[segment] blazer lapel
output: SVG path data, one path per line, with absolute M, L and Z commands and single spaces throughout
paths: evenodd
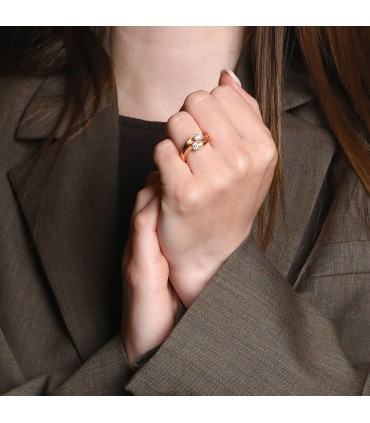
M 312 241 L 312 228 L 316 223 L 314 219 L 321 204 L 321 195 L 323 191 L 325 178 L 336 147 L 336 142 L 333 136 L 322 123 L 318 113 L 312 82 L 302 63 L 299 58 L 293 58 L 286 73 L 283 93 L 282 140 L 283 189 L 285 197 L 285 214 L 279 204 L 277 215 L 274 237 L 266 253 L 269 259 L 281 273 L 285 277 L 292 283 L 296 273 L 302 264 L 307 253 L 307 248 Z M 245 64 L 246 58 L 244 49 L 237 66 L 236 73 L 245 89 L 250 91 L 251 83 L 251 78 L 248 74 L 248 68 Z
M 303 264 L 310 248 L 313 244 L 317 222 L 318 211 L 324 201 L 323 194 L 325 186 L 325 180 L 336 146 L 334 137 L 326 130 L 293 115 L 285 110 L 283 119 L 282 162 L 284 171 L 283 176 L 283 188 L 285 196 L 285 215 L 280 205 L 277 212 L 276 226 L 273 239 L 267 253 L 269 259 L 289 282 L 293 283 L 297 272 Z
M 113 335 L 114 327 L 118 330 L 120 295 L 120 258 L 118 234 L 118 160 L 119 134 L 117 100 L 111 99 L 102 105 L 94 122 L 64 148 L 50 173 L 59 137 L 64 128 L 57 134 L 57 138 L 40 164 L 27 191 L 23 194 L 24 184 L 37 150 L 37 139 L 42 139 L 48 134 L 60 110 L 60 95 L 64 85 L 61 77 L 53 77 L 45 80 L 29 105 L 19 126 L 16 137 L 23 145 L 24 154 L 16 166 L 9 171 L 8 175 L 33 238 L 32 248 L 35 248 L 74 344 L 82 359 L 86 359 Z M 54 102 L 45 109 L 45 97 L 53 98 Z

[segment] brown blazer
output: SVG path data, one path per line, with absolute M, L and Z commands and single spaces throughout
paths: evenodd
M 279 214 L 274 239 L 267 253 L 261 253 L 253 237 L 246 239 L 226 261 L 201 295 L 187 311 L 155 355 L 135 374 L 129 369 L 119 333 L 120 317 L 120 251 L 117 237 L 118 163 L 119 132 L 117 98 L 106 99 L 93 123 L 79 134 L 62 152 L 53 171 L 49 174 L 57 141 L 53 144 L 25 196 L 21 191 L 30 167 L 59 110 L 57 95 L 63 91 L 63 77 L 35 78 L 1 78 L 0 87 L 0 392 L 14 395 L 31 394 L 236 395 L 358 395 L 370 393 L 370 238 L 363 217 L 362 186 L 352 171 L 346 180 L 331 226 L 312 265 L 298 286 L 292 286 L 293 279 L 312 245 L 317 225 L 316 218 L 325 190 L 325 180 L 336 146 L 336 141 L 320 122 L 307 78 L 298 71 L 291 71 L 287 79 L 284 100 L 283 164 L 286 201 L 286 215 Z M 245 85 L 246 77 L 240 65 L 236 73 Z M 54 105 L 45 107 L 44 98 L 55 97 Z

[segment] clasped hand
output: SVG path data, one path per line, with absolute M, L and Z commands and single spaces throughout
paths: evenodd
M 246 92 L 225 72 L 220 77 L 219 85 L 210 92 L 198 91 L 191 94 L 186 98 L 182 109 L 168 120 L 166 128 L 168 138 L 159 143 L 155 148 L 154 157 L 158 170 L 149 176 L 146 187 L 138 193 L 133 213 L 129 239 L 126 245 L 122 265 L 124 287 L 122 336 L 125 349 L 130 363 L 142 354 L 163 342 L 174 326 L 176 313 L 181 301 L 188 309 L 218 270 L 222 264 L 250 233 L 254 220 L 266 196 L 272 180 L 277 160 L 277 151 L 269 130 L 263 123 L 257 102 Z M 191 151 L 185 163 L 181 158 L 180 153 L 186 140 L 196 133 L 209 133 L 212 140 L 199 151 Z

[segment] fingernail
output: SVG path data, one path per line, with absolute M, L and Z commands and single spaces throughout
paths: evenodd
M 241 87 L 241 83 L 240 81 L 233 71 L 229 69 L 223 69 L 222 71 L 221 69 L 220 75 L 225 72 L 227 72 L 233 80 L 239 84 Z

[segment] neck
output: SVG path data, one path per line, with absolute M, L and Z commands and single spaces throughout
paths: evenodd
M 167 121 L 171 115 L 179 111 L 187 95 L 194 91 L 201 90 L 211 91 L 218 84 L 219 74 L 222 69 L 227 68 L 235 70 L 242 49 L 245 36 L 245 28 L 241 27 L 118 27 L 113 30 L 112 43 L 112 56 L 115 72 L 118 95 L 119 114 L 126 116 L 155 121 Z

